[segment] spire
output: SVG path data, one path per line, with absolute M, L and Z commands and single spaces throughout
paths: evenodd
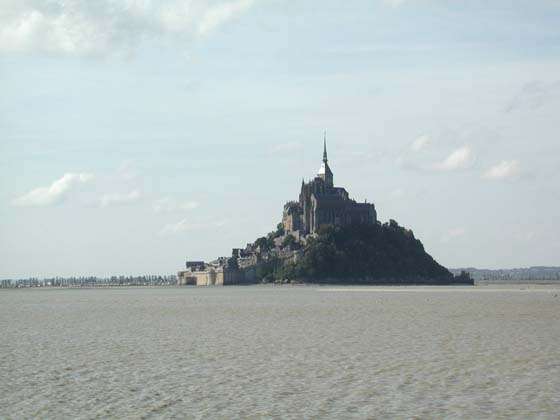
M 331 169 L 329 168 L 327 155 L 326 140 L 326 130 L 324 136 L 324 144 L 323 161 L 319 169 L 317 176 L 325 181 L 328 187 L 333 187 L 333 175 Z
M 327 163 L 328 159 L 327 158 L 326 139 L 326 129 L 324 132 L 324 149 L 323 158 L 323 162 Z

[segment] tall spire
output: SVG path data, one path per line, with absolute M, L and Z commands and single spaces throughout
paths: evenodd
M 326 139 L 326 129 L 324 132 L 324 149 L 323 158 L 323 162 L 327 163 L 328 159 L 327 158 Z
M 331 169 L 329 168 L 327 155 L 326 140 L 326 130 L 324 136 L 324 144 L 323 161 L 319 169 L 318 173 L 318 177 L 323 179 L 326 183 L 327 187 L 332 188 L 333 186 L 333 175 Z

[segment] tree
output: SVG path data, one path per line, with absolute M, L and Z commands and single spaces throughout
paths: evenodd
M 274 238 L 277 238 L 282 236 L 285 234 L 285 230 L 283 225 L 282 223 L 278 223 L 276 230 L 274 233 Z
M 255 241 L 254 246 L 255 248 L 260 246 L 261 250 L 268 250 L 274 247 L 273 242 L 273 241 L 274 240 L 269 237 L 260 237 Z
M 296 268 L 304 276 L 319 281 L 329 279 L 337 279 L 337 281 L 364 282 L 379 280 L 405 282 L 448 282 L 453 278 L 450 272 L 436 262 L 425 251 L 420 241 L 415 238 L 412 232 L 398 225 L 396 221 L 392 220 L 384 225 L 352 225 L 343 227 L 323 226 L 318 230 L 318 237 L 306 245 L 303 257 L 298 263 Z
M 300 249 L 301 245 L 300 244 L 293 235 L 289 234 L 287 234 L 282 243 L 282 248 L 287 248 L 291 250 L 293 250 Z

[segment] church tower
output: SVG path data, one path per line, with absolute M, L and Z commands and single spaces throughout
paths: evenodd
M 298 201 L 290 201 L 285 204 L 283 214 L 282 222 L 285 232 L 299 232 L 298 234 L 303 236 L 316 233 L 318 228 L 323 225 L 345 226 L 355 224 L 376 224 L 377 216 L 374 204 L 370 203 L 358 203 L 350 198 L 345 188 L 341 187 L 334 187 L 333 174 L 328 164 L 328 161 L 325 132 L 324 141 L 323 160 L 316 177 L 307 183 L 302 179 L 301 188 Z
M 323 161 L 319 169 L 317 176 L 325 181 L 328 188 L 333 188 L 334 185 L 333 180 L 333 174 L 328 164 L 327 152 L 326 145 L 326 133 L 325 131 L 324 140 L 324 146 Z

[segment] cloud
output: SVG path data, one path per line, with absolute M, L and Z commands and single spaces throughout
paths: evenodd
M 140 191 L 135 190 L 128 193 L 123 194 L 119 193 L 115 193 L 107 194 L 103 195 L 101 199 L 101 207 L 105 208 L 107 207 L 127 205 L 139 200 L 141 197 Z
M 201 204 L 197 201 L 187 201 L 179 202 L 166 197 L 161 199 L 157 200 L 153 203 L 153 208 L 156 213 L 169 212 L 174 212 L 184 210 L 189 211 L 198 208 Z
M 139 0 L 2 0 L 0 19 L 0 51 L 42 51 L 51 53 L 107 55 L 129 53 L 144 41 L 155 39 L 176 41 L 181 44 L 206 35 L 228 22 L 239 17 L 253 5 L 254 0 L 173 0 L 161 1 Z
M 418 152 L 422 150 L 431 142 L 431 138 L 427 135 L 422 135 L 420 136 L 414 140 L 410 146 L 410 150 L 414 152 Z
M 409 170 L 421 173 L 446 172 L 470 168 L 476 159 L 471 146 L 462 146 L 456 149 L 448 155 L 445 159 L 438 161 L 434 159 L 438 149 L 431 146 L 429 150 L 425 150 L 428 145 L 432 143 L 432 138 L 426 135 L 423 135 L 414 140 L 402 154 L 395 159 L 395 164 L 402 169 Z
M 198 34 L 205 35 L 226 22 L 241 15 L 252 6 L 255 0 L 239 0 L 235 1 L 231 1 L 222 3 L 208 9 L 203 15 L 198 28 Z
M 184 210 L 191 210 L 199 207 L 200 205 L 201 204 L 195 201 L 187 201 L 182 203 L 181 203 L 179 207 Z
M 494 180 L 500 180 L 511 179 L 517 177 L 519 173 L 519 162 L 516 160 L 504 160 L 489 168 L 484 174 L 484 178 Z
M 438 163 L 434 166 L 435 169 L 441 171 L 453 171 L 462 169 L 466 169 L 472 165 L 474 161 L 474 156 L 472 150 L 469 146 L 462 146 L 454 151 L 449 155 L 442 161 Z
M 441 172 L 455 171 L 471 167 L 475 162 L 475 154 L 473 148 L 468 144 L 471 142 L 473 135 L 464 129 L 458 131 L 456 130 L 445 129 L 419 135 L 407 144 L 396 157 L 394 161 L 397 167 L 419 173 L 430 174 Z
M 78 185 L 92 180 L 94 176 L 88 173 L 66 173 L 64 176 L 56 180 L 49 187 L 40 187 L 33 190 L 22 196 L 15 199 L 12 204 L 17 206 L 34 207 L 48 206 L 62 202 L 66 199 L 71 190 L 75 188 Z
M 383 0 L 383 3 L 388 6 L 396 8 L 397 7 L 401 6 L 404 2 L 406 0 Z
M 170 235 L 183 233 L 190 232 L 199 232 L 217 228 L 224 226 L 227 222 L 223 220 L 216 221 L 208 223 L 189 223 L 187 219 L 183 219 L 175 223 L 167 224 L 160 230 L 159 235 Z
M 187 219 L 183 219 L 176 223 L 167 224 L 160 230 L 160 234 L 165 235 L 182 233 L 187 232 L 204 230 L 206 225 L 202 224 L 194 223 L 188 223 Z

